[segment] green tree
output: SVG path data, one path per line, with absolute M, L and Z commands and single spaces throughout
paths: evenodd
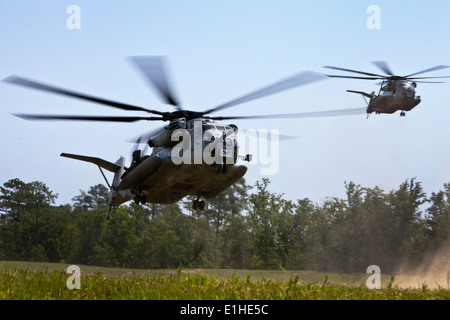
M 154 215 L 151 209 L 147 206 L 142 206 L 134 202 L 130 202 L 129 206 L 123 206 L 123 209 L 127 211 L 127 212 L 133 219 L 134 226 L 133 227 L 134 232 L 137 237 L 140 237 L 142 233 L 146 228 L 150 222 L 150 220 Z
M 151 260 L 150 262 L 152 267 L 161 268 L 176 268 L 180 265 L 187 265 L 190 260 L 189 254 L 191 243 L 191 227 L 190 218 L 182 213 L 180 207 L 176 204 L 165 206 L 163 215 L 152 220 L 148 230 L 150 238 L 148 242 L 150 244 Z
M 50 206 L 45 212 L 40 219 L 40 243 L 45 249 L 45 251 L 48 261 L 55 262 L 59 262 L 61 259 L 58 248 L 58 240 L 61 236 L 65 229 L 66 225 L 71 224 L 72 214 L 72 210 L 69 204 L 65 205 L 57 206 Z
M 109 260 L 108 263 L 113 266 L 118 267 L 134 267 L 134 248 L 137 236 L 135 230 L 135 218 L 130 216 L 124 209 L 118 208 L 112 217 L 103 223 L 103 229 L 101 241 L 99 242 L 106 251 Z
M 357 268 L 359 272 L 364 271 L 367 266 L 374 264 L 379 266 L 383 272 L 394 272 L 392 261 L 394 257 L 395 260 L 394 254 L 392 250 L 392 240 L 395 236 L 396 228 L 392 218 L 391 210 L 388 204 L 388 196 L 383 190 L 378 187 L 372 188 L 364 188 L 365 193 L 363 203 L 359 210 L 362 211 L 358 220 L 361 236 L 360 238 L 355 238 L 356 245 L 360 244 L 361 246 L 359 263 Z
M 79 254 L 75 259 L 81 264 L 86 264 L 107 266 L 110 261 L 110 253 L 104 248 L 104 244 L 102 240 L 102 236 L 108 212 L 108 208 L 104 208 L 100 209 L 84 212 L 78 212 L 75 216 L 74 222 L 77 227 L 72 232 L 78 233 L 77 228 L 81 236 L 75 245 L 75 252 Z
M 249 229 L 246 218 L 241 214 L 234 214 L 229 216 L 225 219 L 227 220 L 223 230 L 222 236 L 223 238 L 221 250 L 222 261 L 221 264 L 224 267 L 246 269 L 248 268 L 250 259 L 249 244 L 249 237 L 248 229 Z
M 2 213 L 0 216 L 0 239 L 2 255 L 5 259 L 21 260 L 27 258 L 26 249 L 24 249 L 32 246 L 32 232 L 30 235 L 29 229 L 25 222 L 27 218 L 27 204 L 29 200 L 29 196 L 27 184 L 19 179 L 11 179 L 3 184 L 0 188 L 0 209 Z
M 109 192 L 108 188 L 102 184 L 98 184 L 94 186 L 91 186 L 87 192 L 80 190 L 80 195 L 73 197 L 72 200 L 74 202 L 73 207 L 81 210 L 84 212 L 101 208 L 106 206 Z
M 252 267 L 266 269 L 275 268 L 278 266 L 276 229 L 275 218 L 280 208 L 280 203 L 281 195 L 272 194 L 268 189 L 270 181 L 268 178 L 264 178 L 260 181 L 255 182 L 256 193 L 249 195 L 249 202 L 248 217 L 251 236 L 251 248 L 253 253 L 252 260 Z
M 0 209 L 3 214 L 6 214 L 9 221 L 20 221 L 21 215 L 30 199 L 29 198 L 27 184 L 19 179 L 15 178 L 8 181 L 3 184 L 3 186 L 0 186 Z
M 391 241 L 393 257 L 395 257 L 394 264 L 398 266 L 402 263 L 410 262 L 413 263 L 418 263 L 424 247 L 424 231 L 421 216 L 420 206 L 427 201 L 426 196 L 420 183 L 413 178 L 408 181 L 407 179 L 400 185 L 398 190 L 390 192 L 388 196 L 388 201 L 391 211 L 392 223 L 394 227 L 394 232 Z
M 35 181 L 28 183 L 23 182 L 19 179 L 12 179 L 5 183 L 0 189 L 0 206 L 3 213 L 1 221 L 1 241 L 5 246 L 3 249 L 4 253 L 8 258 L 23 259 L 46 260 L 45 249 L 41 242 L 41 219 L 50 214 L 51 206 L 55 201 L 57 195 L 52 192 L 43 182 Z
M 287 267 L 291 269 L 307 269 L 312 256 L 312 252 L 311 245 L 313 236 L 311 232 L 312 218 L 315 209 L 315 205 L 310 199 L 305 198 L 303 199 L 298 199 L 294 207 L 294 210 L 291 221 L 292 238 L 291 243 L 292 251 L 289 257 Z
M 79 263 L 87 260 L 82 258 L 82 234 L 77 224 L 70 220 L 70 223 L 64 226 L 64 228 L 57 240 L 57 248 L 58 256 L 61 262 L 72 263 L 72 264 Z
M 428 243 L 428 249 L 432 251 L 433 253 L 442 248 L 447 248 L 450 252 L 450 183 L 446 183 L 444 186 L 444 191 L 440 191 L 436 193 L 433 192 L 430 198 L 431 205 L 426 210 L 427 213 L 425 218 L 426 222 L 426 228 Z
M 57 198 L 57 195 L 53 194 L 43 182 L 35 181 L 28 184 L 30 194 L 29 197 L 29 202 L 28 204 L 34 216 L 35 226 L 35 244 L 38 245 L 40 244 L 39 239 L 39 220 L 42 215 L 49 212 L 50 206 L 55 203 L 55 199 Z
M 291 201 L 283 199 L 280 197 L 277 204 L 278 210 L 273 218 L 273 222 L 275 231 L 276 247 L 276 252 L 278 264 L 285 268 L 289 268 L 293 266 L 290 265 L 290 260 L 297 255 L 295 242 L 295 232 L 293 226 L 294 217 L 295 209 L 295 204 Z
M 208 199 L 208 204 L 203 213 L 209 224 L 213 232 L 212 243 L 212 247 L 213 265 L 218 266 L 223 265 L 225 257 L 228 253 L 226 252 L 229 247 L 224 241 L 224 229 L 227 228 L 228 232 L 232 230 L 226 225 L 232 221 L 238 221 L 238 219 L 232 219 L 233 215 L 235 217 L 242 214 L 242 212 L 246 205 L 245 195 L 249 187 L 246 185 L 245 181 L 242 177 L 238 182 L 230 186 L 225 190 L 214 198 Z
M 316 210 L 319 224 L 317 226 L 320 236 L 320 241 L 321 253 L 318 262 L 322 269 L 338 272 L 348 269 L 352 264 L 355 256 L 352 245 L 353 242 L 351 220 L 350 214 L 347 205 L 344 200 L 333 197 L 325 200 L 321 208 Z

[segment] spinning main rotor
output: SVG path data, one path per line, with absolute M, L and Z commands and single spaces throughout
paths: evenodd
M 172 112 L 165 112 L 140 106 L 132 105 L 89 95 L 61 88 L 13 75 L 4 79 L 4 82 L 20 86 L 39 90 L 96 103 L 122 110 L 144 112 L 153 116 L 110 116 L 35 114 L 13 114 L 26 120 L 69 120 L 92 121 L 125 122 L 133 122 L 142 120 L 153 121 L 170 121 L 182 118 L 189 120 L 197 118 L 216 120 L 293 118 L 364 114 L 365 108 L 298 113 L 263 115 L 237 116 L 211 116 L 213 113 L 241 104 L 303 85 L 327 78 L 322 74 L 308 71 L 296 74 L 292 76 L 245 95 L 204 111 L 194 111 L 183 109 L 168 80 L 164 57 L 158 56 L 136 56 L 130 58 L 143 74 L 145 78 L 155 89 L 165 103 L 173 106 L 176 110 Z
M 440 83 L 442 82 L 426 81 L 421 81 L 424 79 L 449 78 L 450 76 L 428 77 L 414 77 L 417 75 L 447 68 L 449 68 L 450 66 L 442 65 L 437 66 L 423 70 L 404 76 L 399 76 L 394 74 L 385 61 L 372 61 L 372 63 L 378 67 L 382 71 L 387 75 L 382 75 L 378 74 L 343 68 L 330 66 L 323 66 L 326 68 L 343 71 L 359 74 L 366 75 L 364 76 L 353 76 L 331 75 L 327 75 L 328 77 L 341 78 L 359 79 L 366 80 L 383 80 L 392 81 L 401 80 L 412 81 L 420 83 Z

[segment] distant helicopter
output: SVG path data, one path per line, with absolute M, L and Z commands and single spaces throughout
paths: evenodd
M 410 111 L 421 102 L 420 96 L 416 96 L 416 90 L 417 83 L 443 83 L 439 82 L 422 81 L 422 79 L 443 78 L 449 78 L 449 76 L 431 77 L 412 77 L 414 76 L 428 72 L 449 68 L 450 66 L 442 65 L 437 66 L 404 76 L 395 76 L 385 61 L 373 61 L 372 63 L 382 70 L 386 75 L 382 75 L 354 70 L 330 66 L 324 66 L 326 68 L 362 74 L 370 77 L 354 76 L 328 75 L 328 77 L 373 80 L 382 80 L 378 96 L 374 91 L 370 94 L 366 92 L 351 90 L 346 91 L 359 94 L 370 99 L 367 103 L 367 117 L 372 113 L 379 114 L 383 113 L 390 114 L 400 111 L 400 116 L 405 116 L 405 111 Z
M 243 177 L 247 170 L 246 166 L 236 164 L 238 160 L 251 161 L 251 155 L 238 155 L 239 149 L 236 139 L 238 128 L 235 124 L 222 125 L 215 120 L 318 117 L 327 116 L 361 114 L 361 110 L 352 109 L 283 114 L 240 116 L 210 116 L 211 113 L 299 86 L 325 79 L 325 75 L 308 71 L 300 73 L 228 102 L 204 111 L 194 111 L 183 109 L 170 86 L 163 56 L 138 56 L 130 58 L 160 95 L 164 102 L 175 107 L 176 111 L 166 112 L 118 102 L 71 91 L 16 76 L 7 77 L 3 81 L 7 83 L 58 94 L 128 111 L 138 111 L 153 114 L 153 116 L 106 116 L 18 114 L 14 115 L 27 120 L 73 120 L 92 121 L 133 122 L 141 120 L 156 121 L 168 121 L 167 125 L 142 135 L 134 140 L 137 146 L 143 143 L 152 148 L 152 153 L 148 156 L 139 149 L 133 152 L 131 165 L 125 167 L 125 158 L 121 157 L 114 163 L 95 157 L 65 153 L 60 156 L 93 163 L 97 165 L 110 189 L 108 204 L 112 208 L 131 200 L 139 204 L 152 203 L 167 204 L 176 202 L 188 195 L 196 196 L 192 206 L 194 210 L 204 210 L 206 204 L 202 198 L 212 198 Z M 114 176 L 110 184 L 102 169 L 112 172 Z

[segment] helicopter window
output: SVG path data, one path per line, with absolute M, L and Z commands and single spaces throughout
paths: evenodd
M 404 82 L 403 85 L 404 88 L 408 88 L 411 87 L 416 88 L 416 83 L 414 82 Z
M 217 128 L 213 125 L 209 124 L 205 124 L 204 123 L 203 128 L 204 131 L 212 129 L 216 129 Z
M 202 127 L 204 131 L 210 130 L 213 129 L 211 130 L 216 130 L 225 131 L 226 130 L 225 126 L 219 125 L 205 124 L 204 123 Z

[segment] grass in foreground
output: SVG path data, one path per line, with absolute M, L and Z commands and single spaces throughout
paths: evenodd
M 76 299 L 87 300 L 131 300 L 140 300 L 144 299 L 155 300 L 272 300 L 317 300 L 321 299 L 332 300 L 417 300 L 450 300 L 450 291 L 441 287 L 431 289 L 424 285 L 420 288 L 400 288 L 393 286 L 391 282 L 379 289 L 369 289 L 363 284 L 356 286 L 345 285 L 331 282 L 326 278 L 322 281 L 304 282 L 297 276 L 292 276 L 288 279 L 278 280 L 262 277 L 254 278 L 249 274 L 243 278 L 238 277 L 235 272 L 229 277 L 220 276 L 198 272 L 186 273 L 180 269 L 171 273 L 147 274 L 143 273 L 107 275 L 99 271 L 95 273 L 81 273 L 81 289 L 68 289 L 66 284 L 69 277 L 65 269 L 52 269 L 47 267 L 40 270 L 29 268 L 7 266 L 3 265 L 0 269 L 0 299 L 40 300 L 47 299 L 55 299 L 68 300 Z

